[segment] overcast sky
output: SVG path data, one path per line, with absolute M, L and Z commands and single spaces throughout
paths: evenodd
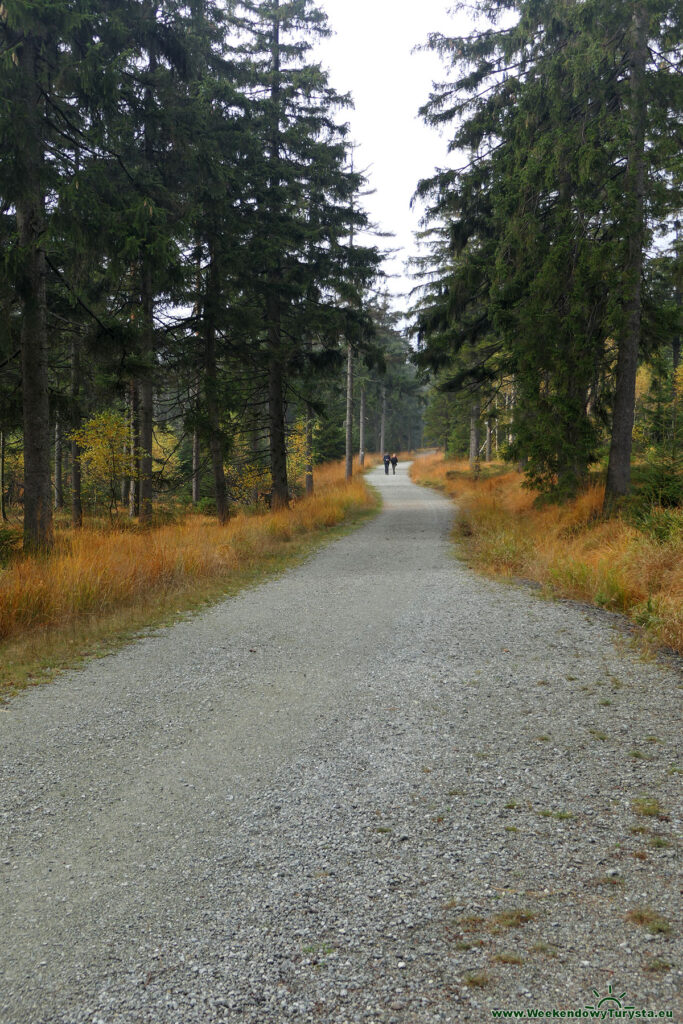
M 352 92 L 356 109 L 347 113 L 353 136 L 359 147 L 355 157 L 358 169 L 368 168 L 368 177 L 375 194 L 365 199 L 367 211 L 381 229 L 395 233 L 395 239 L 381 242 L 401 250 L 391 264 L 391 270 L 404 276 L 389 285 L 394 294 L 409 289 L 410 283 L 402 268 L 406 258 L 416 252 L 413 235 L 418 226 L 419 209 L 410 210 L 410 201 L 419 180 L 432 174 L 435 167 L 447 165 L 447 138 L 427 127 L 416 112 L 428 98 L 432 82 L 443 78 L 443 68 L 437 55 L 431 53 L 412 53 L 413 47 L 426 41 L 429 33 L 442 31 L 452 35 L 467 33 L 472 25 L 467 16 L 447 14 L 451 0 L 420 0 L 403 5 L 394 0 L 319 0 L 320 5 L 327 13 L 334 36 L 321 44 L 318 57 L 330 73 L 331 84 L 340 92 Z

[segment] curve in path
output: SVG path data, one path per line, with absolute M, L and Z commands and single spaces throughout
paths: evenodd
M 614 633 L 600 616 L 577 606 L 545 603 L 529 592 L 479 579 L 452 559 L 448 538 L 453 506 L 439 495 L 414 487 L 402 465 L 395 477 L 372 471 L 385 503 L 380 516 L 288 573 L 21 697 L 0 718 L 0 782 L 3 848 L 0 857 L 0 1021 L 4 1024 L 169 1024 L 301 1021 L 484 1021 L 490 1004 L 582 1005 L 621 970 L 630 997 L 667 1009 L 674 999 L 674 971 L 648 971 L 648 957 L 670 962 L 673 932 L 650 939 L 624 920 L 637 898 L 671 921 L 674 866 L 668 837 L 675 800 L 676 674 L 614 646 Z M 635 795 L 656 795 L 662 814 L 645 820 L 632 809 Z M 525 966 L 500 959 L 512 945 Z M 647 746 L 646 760 L 627 757 L 634 746 Z

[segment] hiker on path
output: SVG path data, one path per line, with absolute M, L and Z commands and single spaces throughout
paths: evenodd
M 393 453 L 390 460 L 392 467 L 393 474 L 395 475 L 396 469 L 396 468 L 398 461 L 397 454 Z
M 385 470 L 385 475 L 388 475 L 390 462 L 391 460 L 388 452 L 384 454 L 383 459 Z

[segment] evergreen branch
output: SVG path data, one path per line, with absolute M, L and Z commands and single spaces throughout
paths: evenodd
M 79 305 L 106 334 L 112 334 L 111 329 L 105 325 L 95 312 L 83 301 L 77 291 L 66 278 L 62 271 L 54 265 L 47 253 L 45 255 L 46 262 L 53 272 L 67 289 L 74 297 Z
M 59 130 L 56 126 L 52 125 L 65 139 L 74 145 L 78 145 L 92 156 L 97 156 L 101 152 L 114 158 L 119 164 L 131 183 L 138 191 L 142 191 L 139 184 L 127 167 L 119 153 L 106 146 L 95 147 L 85 142 L 75 143 L 73 139 Z M 61 106 L 45 90 L 41 89 L 41 94 L 47 104 L 57 111 L 69 128 L 83 140 L 88 139 L 85 130 L 72 123 Z

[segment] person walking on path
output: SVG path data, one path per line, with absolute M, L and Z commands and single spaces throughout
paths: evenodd
M 393 453 L 390 460 L 392 467 L 393 475 L 395 475 L 396 469 L 396 468 L 398 461 L 397 454 Z
M 389 475 L 389 467 L 391 459 L 388 452 L 384 454 L 383 459 L 385 471 L 385 475 Z

